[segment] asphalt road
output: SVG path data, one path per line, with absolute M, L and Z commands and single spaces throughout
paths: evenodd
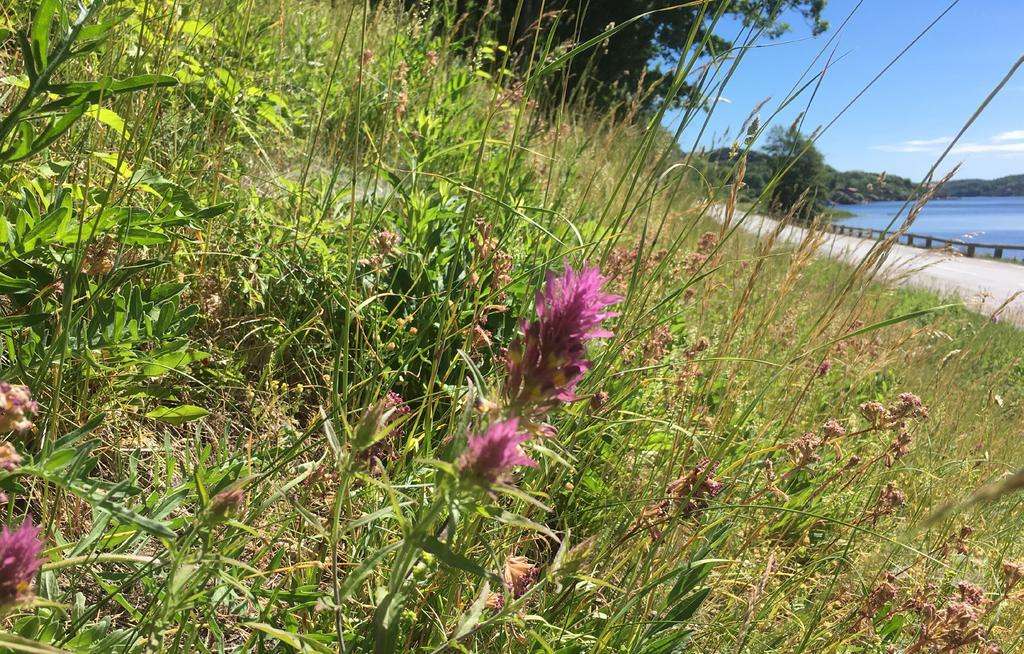
M 879 278 L 898 285 L 921 288 L 959 297 L 969 308 L 990 316 L 1003 304 L 1009 302 L 1004 310 L 999 313 L 999 318 L 1024 327 L 1024 264 L 1015 264 L 986 259 L 971 258 L 941 250 L 928 250 L 902 245 L 894 245 L 879 268 Z M 824 235 L 825 240 L 819 251 L 820 255 L 855 264 L 861 262 L 877 242 L 873 240 L 829 233 Z M 750 215 L 741 224 L 741 229 L 755 233 L 769 233 L 777 227 L 777 222 L 762 216 Z M 800 227 L 786 226 L 779 238 L 787 242 L 800 242 L 807 236 L 807 230 Z

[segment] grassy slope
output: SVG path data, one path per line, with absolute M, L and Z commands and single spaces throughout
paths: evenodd
M 17 488 L 5 477 L 11 523 L 28 513 L 45 527 L 48 567 L 36 589 L 40 598 L 67 606 L 16 607 L 7 626 L 25 636 L 76 651 L 338 651 L 400 651 L 434 651 L 456 636 L 468 651 L 653 652 L 688 641 L 703 651 L 879 651 L 916 642 L 925 619 L 906 605 L 929 582 L 940 612 L 965 579 L 988 592 L 981 625 L 1009 652 L 1017 645 L 1020 601 L 1002 598 L 1001 562 L 1022 556 L 1020 496 L 1010 494 L 929 517 L 1020 466 L 1024 335 L 958 309 L 916 314 L 941 302 L 931 295 L 881 288 L 849 268 L 812 258 L 813 243 L 780 251 L 733 233 L 717 247 L 697 239 L 715 226 L 693 208 L 718 197 L 685 172 L 657 161 L 661 136 L 570 111 L 542 118 L 523 97 L 495 83 L 502 51 L 481 47 L 459 58 L 437 22 L 314 4 L 193 6 L 184 14 L 159 1 L 127 22 L 79 73 L 173 72 L 179 86 L 121 97 L 106 105 L 124 120 L 128 135 L 86 117 L 49 152 L 2 169 L 6 217 L 13 226 L 25 194 L 49 208 L 61 187 L 72 192 L 73 219 L 41 248 L 29 242 L 2 271 L 33 280 L 8 306 L 8 321 L 4 378 L 30 385 L 42 406 L 35 433 L 16 443 L 26 458 Z M 602 405 L 575 402 L 549 417 L 559 434 L 530 446 L 541 468 L 522 472 L 513 488 L 491 497 L 467 488 L 440 462 L 457 460 L 466 430 L 485 427 L 488 417 L 465 407 L 474 391 L 496 400 L 503 375 L 501 352 L 531 312 L 533 292 L 563 259 L 600 264 L 624 300 L 613 340 L 590 346 L 595 365 L 579 392 L 608 394 Z M 931 417 L 911 422 L 909 454 L 885 462 L 896 434 L 868 431 L 857 407 L 869 399 L 890 403 L 904 390 L 920 395 Z M 702 510 L 654 512 L 671 481 L 691 473 L 703 456 L 717 463 L 711 476 L 724 487 Z M 523 555 L 540 568 L 532 593 L 498 611 L 481 606 L 509 555 Z M 361 418 L 391 391 L 411 408 L 396 432 L 368 450 L 357 440 Z M 67 234 L 107 207 L 145 207 L 151 222 L 99 226 L 89 249 Z M 246 482 L 244 507 L 225 523 L 213 520 L 209 497 L 239 481 Z M 801 434 L 820 431 L 830 417 L 851 432 L 800 457 Z M 183 424 L 159 412 L 183 405 L 203 408 Z M 893 601 L 877 602 L 886 571 L 896 572 Z M 139 170 L 150 170 L 179 185 L 139 184 Z M 71 432 L 98 415 L 103 419 L 89 435 Z M 123 160 L 123 175 L 112 174 L 107 152 Z M 958 550 L 956 536 L 965 525 L 975 530 Z M 9 42 L 2 61 L 21 71 Z M 201 210 L 226 202 L 231 208 L 218 216 Z

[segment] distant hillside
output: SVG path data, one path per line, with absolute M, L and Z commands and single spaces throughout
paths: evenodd
M 991 180 L 975 179 L 968 179 L 954 180 L 946 184 L 940 195 L 944 197 L 989 196 L 1024 196 L 1024 174 L 1011 175 Z
M 830 201 L 839 204 L 851 204 L 876 201 L 906 200 L 913 192 L 918 183 L 904 177 L 861 171 L 840 171 L 828 166 L 831 189 Z M 1007 176 L 992 180 L 974 179 L 953 180 L 945 185 L 938 197 L 999 196 L 1024 196 L 1024 174 Z M 773 174 L 771 158 L 761 151 L 753 150 L 748 153 L 747 167 L 744 179 L 748 196 L 758 196 Z M 719 148 L 707 154 L 706 158 L 714 165 L 722 167 L 729 166 L 731 158 L 729 149 Z
M 830 200 L 835 203 L 844 204 L 850 204 L 874 201 L 897 200 L 905 200 L 913 191 L 917 185 L 908 178 L 861 171 L 838 171 L 829 167 L 832 178 L 832 193 Z
M 883 186 L 878 184 L 879 174 L 856 171 L 841 172 L 833 171 L 833 194 L 831 200 L 837 203 L 852 203 L 882 200 L 905 200 L 913 191 L 917 184 L 906 178 L 895 176 L 886 176 Z M 937 196 L 946 198 L 980 196 L 1024 196 L 1024 174 L 1017 174 L 990 180 L 978 179 L 965 179 L 953 180 L 945 184 Z
M 873 201 L 906 199 L 916 186 L 910 179 L 897 176 L 883 176 L 878 173 L 859 171 L 838 171 L 828 166 L 827 173 L 830 181 L 831 193 L 829 200 L 834 203 L 849 204 Z M 762 151 L 752 150 L 748 154 L 746 171 L 744 179 L 748 196 L 758 196 L 773 175 L 773 168 L 770 157 Z M 708 153 L 706 157 L 712 164 L 722 167 L 731 166 L 731 158 L 729 149 L 721 148 Z

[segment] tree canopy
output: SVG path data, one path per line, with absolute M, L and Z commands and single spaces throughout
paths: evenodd
M 808 219 L 821 209 L 831 194 L 829 170 L 822 154 L 808 137 L 802 134 L 794 124 L 790 128 L 774 127 L 770 133 L 765 148 L 772 170 L 772 176 L 777 179 L 772 191 L 771 206 L 773 211 L 795 211 L 799 218 Z
M 582 43 L 599 36 L 612 27 L 639 16 L 643 17 L 619 31 L 600 45 L 568 62 L 566 79 L 570 93 L 586 81 L 587 100 L 602 110 L 634 99 L 639 88 L 653 86 L 653 92 L 646 96 L 645 106 L 650 107 L 665 99 L 669 81 L 662 68 L 683 56 L 692 31 L 696 34 L 693 43 L 699 44 L 707 38 L 709 52 L 722 53 L 732 47 L 729 42 L 712 32 L 712 22 L 718 8 L 718 3 L 683 3 L 678 0 L 495 0 L 485 3 L 475 0 L 456 0 L 464 31 L 475 31 L 484 23 L 523 60 L 534 47 L 533 35 L 552 36 L 555 44 Z M 827 0 L 721 0 L 727 3 L 725 14 L 739 18 L 774 39 L 790 29 L 781 17 L 788 10 L 796 11 L 812 24 L 815 35 L 828 27 L 821 14 Z M 684 94 L 672 100 L 679 102 L 686 98 Z

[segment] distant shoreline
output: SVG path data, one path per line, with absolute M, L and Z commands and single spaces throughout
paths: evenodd
M 888 245 L 889 255 L 878 265 L 882 281 L 897 286 L 910 287 L 958 295 L 969 309 L 987 314 L 993 306 L 1005 306 L 1002 316 L 1009 322 L 1024 329 L 1024 295 L 1017 295 L 1019 289 L 1024 288 L 1024 267 L 1020 261 L 996 260 L 986 257 L 965 258 L 939 249 L 923 249 L 899 243 Z M 879 243 L 874 240 L 855 236 L 826 233 L 823 244 L 816 252 L 816 256 L 840 261 L 850 265 L 860 264 Z M 807 227 L 795 224 L 779 225 L 779 221 L 761 214 L 749 212 L 736 224 L 744 231 L 759 237 L 778 230 L 780 242 L 795 244 L 801 243 L 809 236 Z M 721 220 L 723 209 L 719 208 L 711 215 L 717 220 Z
M 976 257 L 990 256 L 1005 260 L 1016 259 L 1015 263 L 1024 263 L 1024 252 L 1015 248 L 1024 245 L 1024 196 L 975 196 L 952 198 L 936 198 L 925 206 L 909 231 L 920 237 L 963 242 L 964 248 L 977 244 L 971 248 Z M 865 229 L 886 230 L 896 229 L 899 224 L 893 224 L 893 219 L 903 207 L 904 201 L 887 200 L 831 207 L 831 219 L 835 224 Z

